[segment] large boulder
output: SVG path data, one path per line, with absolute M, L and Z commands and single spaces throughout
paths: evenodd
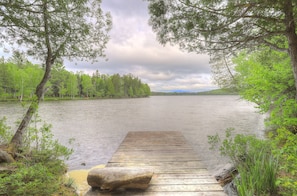
M 93 188 L 99 188 L 102 190 L 106 190 L 110 191 L 118 189 L 140 189 L 144 190 L 144 189 L 148 188 L 151 179 L 154 173 L 150 170 L 141 168 L 136 168 L 114 167 L 107 167 L 105 168 L 99 168 L 93 169 L 88 173 L 87 180 L 88 184 Z

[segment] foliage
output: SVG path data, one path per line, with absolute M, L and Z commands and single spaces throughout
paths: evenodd
M 217 0 L 196 0 L 198 1 L 186 0 L 169 1 L 161 0 L 147 0 L 149 3 L 150 24 L 157 35 L 158 41 L 163 44 L 170 43 L 179 45 L 183 49 L 192 52 L 200 53 L 205 52 L 209 53 L 214 62 L 213 71 L 216 80 L 219 85 L 225 85 L 229 88 L 234 86 L 231 79 L 233 75 L 230 64 L 226 62 L 239 52 L 243 50 L 253 51 L 264 46 L 280 51 L 288 53 L 292 68 L 291 71 L 294 75 L 293 82 L 296 101 L 297 99 L 297 32 L 297 2 L 292 0 L 275 0 L 271 1 L 263 0 L 252 1 L 240 0 L 233 1 Z M 290 80 L 292 74 L 289 74 Z
M 72 154 L 73 150 L 66 147 L 60 144 L 59 144 L 58 140 L 54 139 L 54 136 L 51 131 L 51 125 L 46 123 L 45 123 L 40 127 L 39 128 L 40 119 L 38 115 L 39 114 L 34 114 L 34 119 L 29 128 L 24 139 L 22 149 L 22 153 L 28 160 L 29 156 L 35 162 L 46 162 L 51 160 L 55 160 L 59 162 L 61 158 L 66 159 L 68 159 L 71 154 Z M 72 139 L 68 141 L 71 145 L 73 139 Z M 63 164 L 62 160 L 60 164 Z
M 210 63 L 211 67 L 213 82 L 222 89 L 233 89 L 233 91 L 237 91 L 238 90 L 237 88 L 235 74 L 236 73 L 234 68 L 235 64 L 231 62 L 231 59 L 226 57 L 227 56 L 222 56 L 224 57 L 213 58 Z
M 297 13 L 295 1 L 287 1 L 277 0 L 273 1 L 261 0 L 250 2 L 244 0 L 232 1 L 217 0 L 213 1 L 205 0 L 192 1 L 188 0 L 171 1 L 159 0 L 146 0 L 149 2 L 150 24 L 157 35 L 159 41 L 163 44 L 168 42 L 177 44 L 182 48 L 187 50 L 200 52 L 207 51 L 215 53 L 222 53 L 223 56 L 245 48 L 250 49 L 263 44 L 280 49 L 287 49 L 287 46 L 279 44 L 285 42 L 287 33 L 286 28 L 288 25 L 296 23 L 296 17 L 294 17 Z M 288 14 L 292 10 L 292 16 Z M 295 28 L 289 30 L 295 32 Z
M 11 128 L 10 127 L 6 125 L 6 119 L 4 116 L 1 120 L 0 118 L 0 144 L 7 144 L 10 140 L 12 136 Z
M 236 79 L 240 95 L 247 100 L 256 103 L 261 112 L 264 113 L 269 112 L 270 116 L 267 120 L 267 124 L 273 126 L 280 127 L 284 126 L 294 132 L 296 131 L 297 121 L 296 119 L 297 115 L 297 104 L 295 98 L 294 76 L 293 75 L 291 69 L 289 56 L 285 53 L 279 52 L 265 48 L 248 54 L 245 52 L 240 53 L 236 58 L 232 59 L 236 65 Z
M 59 180 L 57 180 L 55 175 L 49 170 L 51 168 L 46 166 L 41 163 L 37 163 L 32 165 L 18 165 L 17 171 L 11 174 L 4 177 L 0 178 L 0 187 L 2 187 L 0 195 L 50 195 L 58 189 L 59 185 Z
M 272 153 L 276 156 L 279 157 L 279 167 L 277 183 L 279 188 L 282 195 L 293 195 L 297 193 L 297 139 L 297 135 L 292 133 L 286 129 L 284 128 L 280 128 L 279 130 L 278 128 L 276 135 L 275 135 L 270 134 L 273 142 L 273 149 Z
M 275 195 L 277 191 L 277 183 L 276 179 L 277 175 L 277 169 L 278 163 L 276 159 L 272 155 L 262 148 L 259 152 L 255 153 L 252 157 L 248 158 L 243 164 L 238 165 L 238 170 L 241 176 L 235 180 L 235 185 L 236 183 L 238 193 L 243 196 L 250 195 L 263 195 L 267 194 L 271 195 Z
M 52 65 L 58 59 L 65 57 L 70 59 L 74 58 L 83 59 L 94 59 L 99 56 L 104 56 L 103 52 L 108 39 L 108 33 L 111 27 L 111 17 L 109 13 L 105 14 L 100 7 L 101 1 L 95 0 L 85 0 L 63 1 L 59 0 L 43 1 L 17 0 L 19 1 L 2 0 L 0 3 L 1 14 L 0 12 L 1 42 L 25 51 L 27 55 L 33 56 L 35 58 L 44 61 L 49 57 Z
M 0 173 L 0 195 L 51 195 L 59 190 L 59 187 L 64 183 L 63 176 L 66 170 L 66 166 L 63 160 L 68 158 L 72 151 L 72 150 L 58 143 L 58 140 L 54 140 L 50 129 L 50 125 L 44 124 L 39 128 L 38 126 L 40 122 L 39 118 L 36 115 L 36 119 L 30 126 L 24 141 L 24 145 L 21 154 L 18 154 L 18 160 L 12 165 L 16 169 L 8 173 Z
M 148 85 L 143 83 L 140 79 L 130 74 L 121 76 L 118 74 L 110 75 L 101 74 L 97 71 L 91 75 L 80 72 L 75 73 L 67 71 L 63 65 L 59 63 L 55 63 L 49 82 L 46 86 L 45 98 L 52 97 L 64 98 L 87 97 L 105 98 L 114 97 L 145 97 L 150 95 L 150 89 Z M 11 62 L 6 62 L 0 63 L 0 69 L 4 72 L 0 72 L 0 99 L 3 100 L 26 100 L 31 99 L 34 95 L 34 90 L 41 78 L 41 74 L 44 70 L 40 66 L 31 64 L 30 62 L 26 61 L 21 67 Z
M 99 57 L 105 56 L 104 51 L 109 38 L 108 33 L 111 28 L 111 17 L 109 13 L 106 14 L 101 10 L 101 0 L 76 0 L 72 1 L 50 0 L 52 1 L 45 0 L 41 1 L 21 0 L 16 1 L 2 0 L 0 3 L 0 26 L 1 30 L 0 37 L 0 45 L 9 45 L 13 48 L 17 47 L 18 49 L 23 51 L 34 58 L 44 62 L 44 70 L 42 78 L 35 88 L 34 94 L 34 98 L 10 142 L 12 149 L 12 153 L 22 146 L 23 136 L 29 124 L 33 114 L 37 111 L 37 107 L 45 92 L 47 83 L 51 76 L 52 65 L 59 62 L 63 58 L 85 60 L 91 60 L 95 61 Z M 65 89 L 61 89 L 61 95 L 65 93 Z
M 239 195 L 256 195 L 275 194 L 277 190 L 276 182 L 278 167 L 278 159 L 271 154 L 272 148 L 270 141 L 257 139 L 255 136 L 237 134 L 233 139 L 231 132 L 231 130 L 226 130 L 226 137 L 222 142 L 218 135 L 213 136 L 209 136 L 209 142 L 212 146 L 212 149 L 218 146 L 222 155 L 229 157 L 234 164 L 237 168 L 240 176 L 235 182 Z
M 10 98 L 22 100 L 24 97 L 31 98 L 33 97 L 35 89 L 41 79 L 43 72 L 43 70 L 38 65 L 34 65 L 27 61 L 27 62 L 23 64 L 20 66 L 11 62 L 4 63 L 0 63 L 0 69 L 2 70 L 0 73 L 0 95 L 2 99 L 10 99 Z

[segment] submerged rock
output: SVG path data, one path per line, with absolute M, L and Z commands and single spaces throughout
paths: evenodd
M 154 173 L 150 170 L 141 168 L 136 168 L 114 167 L 107 167 L 105 168 L 99 169 L 95 169 L 91 170 L 88 174 L 87 181 L 89 185 L 93 188 L 98 188 L 102 190 L 106 190 L 110 191 L 118 189 L 140 189 L 144 190 L 144 189 L 148 188 L 151 179 Z

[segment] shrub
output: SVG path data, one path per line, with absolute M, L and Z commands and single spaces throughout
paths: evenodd
M 219 148 L 221 155 L 229 157 L 234 164 L 237 168 L 241 178 L 236 179 L 235 182 L 237 189 L 239 195 L 255 195 L 275 194 L 277 190 L 276 183 L 276 177 L 278 166 L 278 162 L 276 158 L 271 154 L 272 149 L 272 145 L 268 140 L 264 140 L 258 139 L 255 136 L 238 134 L 233 138 L 230 130 L 226 130 L 226 137 L 222 142 L 218 135 L 213 136 L 209 136 L 209 142 L 212 146 L 212 150 L 216 146 L 220 146 Z
M 4 177 L 0 178 L 0 186 L 3 188 L 0 194 L 9 195 L 50 195 L 56 191 L 59 187 L 60 181 L 56 179 L 57 177 L 51 172 L 47 166 L 44 166 L 41 162 L 36 164 L 29 167 L 27 165 L 23 165 L 19 164 L 17 170 L 11 174 Z
M 273 149 L 272 153 L 273 151 L 274 156 L 278 156 L 279 157 L 280 165 L 278 173 L 278 177 L 277 182 L 279 188 L 279 192 L 283 195 L 293 195 L 297 193 L 297 135 L 292 133 L 292 132 L 284 128 L 280 128 L 282 129 L 278 129 L 276 135 L 270 135 L 272 139 Z
M 53 135 L 51 131 L 51 125 L 45 123 L 40 127 L 37 126 L 40 120 L 34 120 L 28 130 L 25 137 L 22 150 L 18 157 L 17 162 L 13 165 L 16 169 L 10 173 L 0 173 L 0 195 L 53 195 L 64 182 L 62 177 L 67 169 L 64 160 L 68 158 L 73 151 L 73 150 L 59 144 L 58 140 L 53 139 Z M 6 126 L 0 124 L 0 128 Z

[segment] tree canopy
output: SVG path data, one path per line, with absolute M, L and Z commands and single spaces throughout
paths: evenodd
M 238 49 L 251 48 L 262 44 L 266 44 L 278 49 L 287 50 L 286 37 L 289 33 L 289 27 L 294 27 L 291 31 L 295 33 L 295 29 L 294 25 L 297 19 L 294 16 L 297 10 L 295 1 L 287 0 L 273 0 L 275 1 L 259 0 L 250 2 L 245 0 L 232 1 L 218 0 L 200 0 L 196 1 L 188 0 L 149 0 L 150 22 L 153 29 L 157 34 L 159 41 L 164 44 L 168 42 L 178 44 L 182 48 L 191 51 L 203 52 L 207 51 L 211 53 L 219 51 L 230 52 L 238 51 Z M 273 41 L 272 38 L 278 38 Z
M 297 12 L 297 2 L 293 0 L 259 0 L 253 1 L 239 0 L 235 1 L 215 0 L 148 0 L 149 4 L 150 24 L 155 32 L 160 43 L 164 44 L 168 43 L 177 44 L 184 50 L 198 52 L 206 52 L 215 58 L 237 54 L 243 49 L 252 50 L 259 47 L 266 46 L 289 53 L 295 80 L 295 87 L 297 90 L 297 36 L 296 32 Z
M 1 40 L 2 46 L 7 45 L 21 48 L 27 52 L 27 54 L 42 61 L 50 54 L 50 61 L 54 62 L 57 59 L 64 57 L 72 59 L 77 58 L 80 60 L 87 60 L 91 59 L 95 60 L 99 56 L 103 56 L 108 37 L 107 33 L 111 27 L 111 15 L 103 13 L 100 6 L 101 0 L 40 0 L 36 1 L 28 0 L 18 0 L 14 1 L 8 0 L 4 0 L 0 2 L 0 16 Z
M 0 26 L 1 30 L 0 39 L 2 47 L 8 45 L 13 48 L 21 49 L 34 58 L 42 61 L 45 69 L 43 76 L 35 91 L 36 98 L 34 99 L 27 112 L 20 124 L 11 142 L 11 146 L 17 147 L 21 146 L 23 135 L 45 91 L 46 84 L 50 77 L 53 64 L 58 60 L 63 58 L 85 60 L 96 60 L 97 57 L 104 56 L 104 51 L 108 38 L 108 33 L 111 27 L 111 19 L 109 14 L 104 14 L 100 6 L 102 1 L 98 0 L 13 0 L 2 0 L 0 3 Z
M 235 82 L 242 97 L 247 100 L 255 103 L 262 113 L 268 113 L 268 119 L 266 119 L 266 124 L 273 128 L 285 127 L 291 131 L 296 133 L 297 121 L 297 104 L 295 100 L 295 96 L 294 79 L 290 65 L 290 61 L 289 56 L 285 53 L 267 48 L 250 53 L 243 52 L 233 59 L 234 64 L 236 64 L 235 69 Z
M 142 82 L 139 78 L 134 76 L 131 74 L 121 76 L 118 74 L 111 75 L 101 74 L 97 71 L 91 75 L 81 72 L 74 73 L 66 70 L 62 64 L 56 62 L 53 66 L 51 77 L 46 85 L 44 96 L 45 99 L 63 99 L 86 98 L 119 98 L 145 97 L 150 95 L 150 87 Z M 20 61 L 13 58 L 3 63 L 0 62 L 0 100 L 15 100 L 26 101 L 31 100 L 34 96 L 34 91 L 41 79 L 43 71 L 42 67 L 39 65 L 34 65 L 28 61 L 25 63 L 16 63 Z

